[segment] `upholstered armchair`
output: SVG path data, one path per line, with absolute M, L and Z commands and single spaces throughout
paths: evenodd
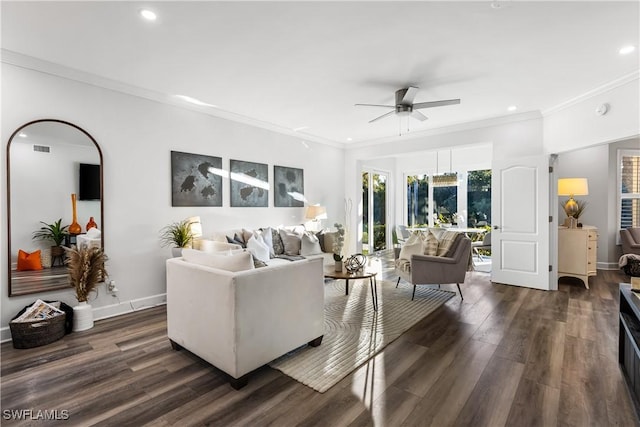
M 410 263 L 407 267 L 397 266 L 395 270 L 399 277 L 396 286 L 397 287 L 401 279 L 403 279 L 413 285 L 412 301 L 415 298 L 416 285 L 427 285 L 456 284 L 462 300 L 463 298 L 459 283 L 464 283 L 467 270 L 469 269 L 471 252 L 471 242 L 469 238 L 465 236 L 461 236 L 457 240 L 455 248 L 452 248 L 452 256 L 411 255 Z
M 620 234 L 622 246 L 622 254 L 633 254 L 640 255 L 640 228 L 628 228 L 620 230 Z

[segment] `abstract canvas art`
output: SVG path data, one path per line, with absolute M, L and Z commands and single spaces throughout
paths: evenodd
M 211 156 L 171 151 L 172 206 L 203 206 L 222 207 L 222 177 L 220 173 L 222 169 L 222 158 Z
M 274 166 L 274 207 L 304 207 L 304 187 L 303 170 L 296 168 L 278 166 Z
M 268 192 L 269 188 L 268 173 L 268 165 L 266 164 L 235 160 L 230 160 L 230 207 L 268 207 Z

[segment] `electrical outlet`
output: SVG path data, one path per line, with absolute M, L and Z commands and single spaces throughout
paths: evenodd
M 107 291 L 114 295 L 118 292 L 118 290 L 116 286 L 116 282 L 114 280 L 110 280 L 108 284 L 107 282 Z

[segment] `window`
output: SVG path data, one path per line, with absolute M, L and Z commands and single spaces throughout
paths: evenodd
M 473 227 L 480 226 L 485 226 L 491 224 L 491 169 L 486 170 L 468 171 L 468 188 L 467 199 L 468 221 L 469 226 Z
M 491 169 L 470 171 L 466 173 L 450 173 L 430 175 L 426 174 L 406 175 L 406 224 L 413 227 L 424 226 L 432 226 L 442 224 L 462 224 L 471 227 L 479 227 L 491 225 Z
M 640 150 L 618 150 L 618 187 L 619 211 L 618 213 L 620 229 L 634 227 L 640 227 Z

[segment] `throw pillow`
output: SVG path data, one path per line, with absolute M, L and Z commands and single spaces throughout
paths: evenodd
M 422 241 L 424 238 L 424 236 L 422 232 L 418 231 L 414 232 L 410 235 L 410 236 L 405 242 L 405 244 L 412 244 L 416 242 L 422 242 Z
M 273 238 L 272 231 L 271 227 L 265 227 L 267 228 L 262 228 L 260 229 L 260 233 L 262 236 L 264 241 L 267 245 L 269 249 L 270 257 L 273 257 L 275 254 L 273 244 Z
M 424 254 L 427 255 L 436 256 L 437 254 L 439 243 L 437 237 L 430 230 L 426 235 L 423 245 Z
M 272 227 L 272 243 L 274 251 L 274 256 L 280 255 L 284 254 L 284 245 L 279 233 L 279 229 L 273 229 Z
M 324 238 L 325 230 L 321 230 L 315 234 L 318 239 L 322 252 L 330 252 L 332 251 L 327 251 L 325 247 Z
M 243 241 L 239 240 L 236 239 L 237 235 L 236 234 L 233 238 L 228 236 L 226 236 L 227 242 L 231 244 L 239 245 L 240 247 L 245 248 L 246 246 L 246 245 Z
M 284 245 L 284 255 L 299 255 L 301 247 L 301 236 L 292 231 L 285 229 L 280 229 L 280 236 Z
M 307 232 L 301 236 L 301 244 L 300 255 L 305 256 L 320 254 L 323 252 L 318 238 L 313 232 Z
M 266 262 L 270 259 L 269 249 L 264 241 L 263 237 L 260 235 L 252 235 L 247 243 L 247 248 L 252 254 L 256 258 L 261 261 Z
M 337 235 L 337 232 L 326 232 L 323 234 L 324 240 L 324 252 L 331 253 L 333 253 L 334 249 L 335 240 Z
M 19 250 L 18 254 L 17 265 L 17 271 L 39 270 L 43 269 L 41 261 L 41 250 L 37 250 L 31 253 Z
M 251 253 L 245 251 L 228 255 L 218 254 L 211 254 L 193 249 L 185 248 L 182 252 L 182 256 L 184 261 L 196 264 L 234 272 L 255 269 Z
M 463 233 L 458 233 L 458 234 L 444 256 L 447 257 L 453 257 L 453 254 L 456 252 L 457 248 L 464 237 Z
M 405 243 L 400 250 L 399 259 L 404 259 L 409 260 L 411 259 L 411 255 L 416 254 L 423 255 L 423 245 L 421 240 L 412 243 Z
M 445 256 L 453 244 L 460 233 L 453 231 L 445 231 L 441 236 L 439 243 L 437 252 L 436 256 Z
M 254 232 L 252 230 L 248 230 L 243 228 L 242 231 L 242 238 L 245 243 L 248 243 L 249 239 L 253 236 Z

